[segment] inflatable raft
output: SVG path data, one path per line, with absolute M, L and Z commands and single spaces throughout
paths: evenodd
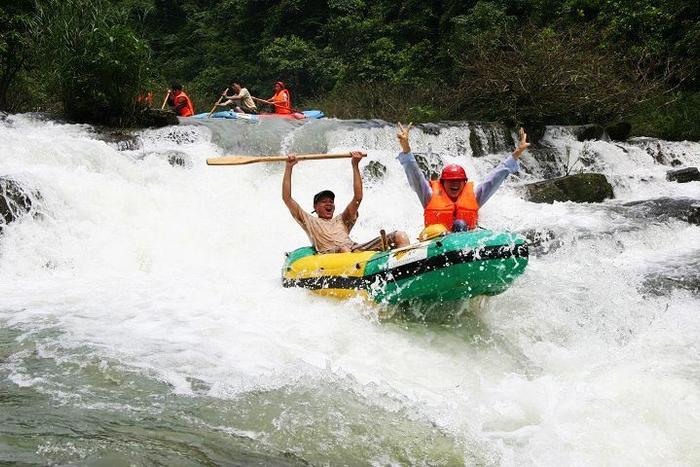
M 345 298 L 360 295 L 379 303 L 430 302 L 463 300 L 482 295 L 496 295 L 507 289 L 524 270 L 528 262 L 528 247 L 523 239 L 512 233 L 497 233 L 487 230 L 453 233 L 396 250 L 326 254 L 316 254 L 312 247 L 303 247 L 288 253 L 282 272 L 283 287 L 302 287 L 323 295 Z
M 228 110 L 230 111 L 222 111 L 213 113 L 210 117 L 208 113 L 203 113 L 192 116 L 191 118 L 200 119 L 214 118 L 215 119 L 237 119 L 253 121 L 258 121 L 261 119 L 294 119 L 298 120 L 311 119 L 320 119 L 325 117 L 325 114 L 319 110 L 311 110 L 289 114 L 252 114 L 238 113 Z

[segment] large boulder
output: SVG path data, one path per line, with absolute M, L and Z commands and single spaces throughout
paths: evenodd
M 619 122 L 608 125 L 605 130 L 611 140 L 616 141 L 625 141 L 629 138 L 631 131 L 632 127 L 630 123 L 626 122 Z
M 15 181 L 11 179 L 0 177 L 0 233 L 2 230 L 3 226 L 18 219 L 32 210 L 32 199 L 21 185 Z
M 599 140 L 603 138 L 605 130 L 602 126 L 595 124 L 588 125 L 584 125 L 577 128 L 574 131 L 578 141 Z
M 595 173 L 581 173 L 543 181 L 526 185 L 526 198 L 530 201 L 537 203 L 552 203 L 556 201 L 564 202 L 567 201 L 591 203 L 601 202 L 606 199 L 614 198 L 614 193 L 612 187 L 604 175 Z
M 687 183 L 693 181 L 700 181 L 700 172 L 697 167 L 689 167 L 681 169 L 668 171 L 666 174 L 666 179 L 669 181 L 674 181 L 680 183 Z

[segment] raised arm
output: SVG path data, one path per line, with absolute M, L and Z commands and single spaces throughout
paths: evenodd
M 510 157 L 501 162 L 491 173 L 489 173 L 482 183 L 477 186 L 475 190 L 475 195 L 480 206 L 483 206 L 488 200 L 498 189 L 502 183 L 509 175 L 518 171 L 519 167 L 518 160 L 523 153 L 530 145 L 527 141 L 527 135 L 522 127 L 519 130 L 519 145 Z
M 514 151 L 512 155 L 513 159 L 517 161 L 523 153 L 530 145 L 527 141 L 527 134 L 522 126 L 519 130 L 519 144 L 515 151 Z
M 291 183 L 293 167 L 298 161 L 295 154 L 289 154 L 286 163 L 282 186 L 282 198 L 289 211 L 296 220 L 303 223 L 303 217 L 301 214 L 301 208 L 297 202 L 293 199 L 291 194 L 292 186 L 292 181 Z
M 357 217 L 358 210 L 363 197 L 363 187 L 361 174 L 359 168 L 359 163 L 362 158 L 366 156 L 366 153 L 359 151 L 352 151 L 351 154 L 352 155 L 351 162 L 353 174 L 353 197 L 352 199 L 345 209 L 342 214 L 343 221 L 347 223 L 352 223 Z
M 404 169 L 409 185 L 417 195 L 423 207 L 427 205 L 432 196 L 432 190 L 428 181 L 421 171 L 414 156 L 411 152 L 411 148 L 409 142 L 409 133 L 412 126 L 412 122 L 406 127 L 398 123 L 397 137 L 399 141 L 402 151 L 398 156 L 399 161 Z

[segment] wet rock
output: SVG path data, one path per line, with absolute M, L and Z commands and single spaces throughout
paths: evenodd
M 148 128 L 155 128 L 173 125 L 178 125 L 179 121 L 175 113 L 169 110 L 164 110 L 148 108 L 137 114 L 136 121 L 137 126 Z
M 529 157 L 520 159 L 521 168 L 527 173 L 537 174 L 541 177 L 547 179 L 565 175 L 565 168 L 559 158 L 559 153 L 557 149 L 546 146 L 530 147 L 528 153 Z M 534 168 L 530 163 L 531 160 L 535 160 L 537 164 Z
M 167 159 L 169 164 L 174 167 L 177 166 L 185 168 L 191 166 L 189 158 L 187 154 L 176 151 L 169 151 L 167 154 Z
M 476 125 L 469 123 L 469 142 L 472 152 L 473 157 L 483 157 L 486 153 L 484 148 L 482 142 L 477 133 Z
M 432 153 L 420 154 L 414 154 L 414 155 L 419 167 L 426 178 L 430 180 L 438 179 L 444 166 L 444 163 L 439 154 Z
M 136 160 L 143 160 L 151 158 L 154 158 L 167 161 L 170 165 L 174 167 L 191 168 L 193 164 L 189 154 L 175 150 L 167 150 L 160 152 L 146 152 L 136 156 Z
M 678 183 L 687 183 L 693 181 L 700 181 L 700 172 L 697 167 L 689 167 L 685 168 L 666 172 L 666 179 L 669 181 L 674 181 Z
M 107 143 L 118 151 L 131 151 L 141 149 L 141 142 L 139 138 L 132 134 L 122 131 L 99 130 L 98 137 L 101 140 Z
M 513 140 L 509 130 L 503 125 L 499 123 L 479 123 L 473 122 L 468 124 L 469 132 L 469 145 L 473 157 L 481 157 L 490 154 L 494 154 L 507 151 L 513 149 Z
M 526 185 L 526 198 L 530 201 L 537 203 L 552 203 L 556 201 L 562 202 L 567 201 L 592 203 L 601 202 L 606 199 L 614 198 L 614 193 L 612 187 L 604 175 L 595 173 L 580 173 L 534 183 Z
M 542 124 L 534 123 L 530 123 L 525 125 L 525 129 L 527 133 L 528 137 L 528 141 L 534 146 L 538 146 L 541 139 L 542 139 L 546 131 L 546 126 Z
M 605 130 L 602 126 L 595 124 L 591 124 L 578 127 L 574 130 L 577 140 L 582 142 L 589 140 L 598 140 L 602 139 L 605 132 Z
M 423 133 L 435 136 L 439 136 L 441 131 L 441 127 L 439 124 L 431 123 L 423 123 L 416 126 L 423 132 Z
M 377 161 L 371 161 L 363 168 L 363 179 L 364 179 L 370 182 L 375 182 L 379 181 L 383 179 L 386 173 L 387 168 L 381 163 Z
M 611 140 L 618 141 L 624 141 L 628 139 L 630 135 L 632 127 L 631 123 L 625 122 L 617 122 L 606 127 L 605 131 Z
M 32 198 L 24 188 L 17 182 L 11 179 L 0 177 L 0 233 L 2 230 L 3 226 L 17 220 L 28 213 L 32 211 Z M 34 195 L 38 198 L 38 193 Z
M 630 215 L 635 218 L 648 220 L 652 222 L 662 222 L 671 219 L 676 219 L 696 225 L 700 225 L 700 200 L 689 198 L 676 198 L 662 197 L 660 198 L 629 202 L 622 205 L 626 210 L 625 214 Z
M 657 163 L 662 164 L 667 164 L 667 159 L 662 149 L 660 141 L 652 138 L 633 138 L 630 143 L 640 148 L 645 150 Z

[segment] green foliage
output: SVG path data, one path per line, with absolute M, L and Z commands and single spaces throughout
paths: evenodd
M 387 83 L 357 84 L 350 83 L 340 86 L 322 97 L 306 102 L 310 106 L 323 109 L 326 114 L 332 117 L 348 119 L 357 118 L 361 114 L 362 118 L 375 119 L 382 119 L 388 121 L 411 121 L 416 122 L 437 121 L 446 119 L 453 115 L 452 110 L 449 90 L 443 83 L 436 83 L 431 86 L 424 86 L 400 85 Z
M 632 115 L 631 119 L 634 134 L 640 136 L 649 136 L 672 140 L 683 140 L 700 141 L 700 92 L 679 92 L 672 95 L 664 95 L 645 103 L 637 108 Z
M 0 6 L 0 109 L 12 110 L 24 101 L 23 94 L 28 90 L 20 85 L 15 89 L 11 88 L 23 80 L 17 79 L 19 74 L 30 66 L 31 54 L 31 20 L 34 9 L 33 2 L 26 0 L 20 0 Z M 13 92 L 16 97 L 11 99 Z
M 43 62 L 42 74 L 58 95 L 68 116 L 79 121 L 96 121 L 107 122 L 129 118 L 135 112 L 135 97 L 143 91 L 149 72 L 150 49 L 146 43 L 138 37 L 131 25 L 127 9 L 104 0 L 48 0 L 41 5 L 37 16 L 36 39 L 39 47 L 51 60 Z
M 594 32 L 584 29 L 562 33 L 553 29 L 530 26 L 513 28 L 500 26 L 488 32 L 467 36 L 468 49 L 454 56 L 461 71 L 460 99 L 465 108 L 471 110 L 477 118 L 506 120 L 517 123 L 542 124 L 570 124 L 596 122 L 606 123 L 626 115 L 633 106 L 658 90 L 660 83 L 656 81 L 645 81 L 619 57 L 610 52 L 598 49 Z
M 340 72 L 342 65 L 339 60 L 332 58 L 330 49 L 320 50 L 311 43 L 293 35 L 275 39 L 261 50 L 259 55 L 261 63 L 275 76 L 287 76 L 287 86 L 300 93 L 308 95 L 315 91 L 330 89 L 334 83 L 334 79 Z
M 318 105 L 328 114 L 349 118 L 381 118 L 392 120 L 480 119 L 550 123 L 599 122 L 634 116 L 638 128 L 670 135 L 697 134 L 685 121 L 698 121 L 693 111 L 700 82 L 700 3 L 680 0 L 329 0 L 15 0 L 0 7 L 0 109 L 56 108 L 57 99 L 73 119 L 100 121 L 127 118 L 133 111 L 133 97 L 147 86 L 160 98 L 166 83 L 174 79 L 182 82 L 199 110 L 208 110 L 232 78 L 242 81 L 254 96 L 270 97 L 272 83 L 280 79 L 289 85 L 295 106 Z M 672 90 L 676 94 L 672 104 L 665 105 Z M 657 103 L 644 111 L 645 102 Z

